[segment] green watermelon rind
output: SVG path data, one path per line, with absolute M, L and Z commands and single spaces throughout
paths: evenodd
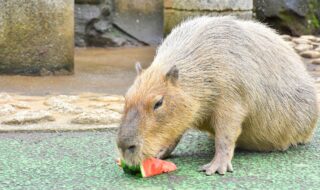
M 142 177 L 145 178 L 146 176 L 145 169 L 144 171 L 143 163 L 140 164 L 140 169 Z

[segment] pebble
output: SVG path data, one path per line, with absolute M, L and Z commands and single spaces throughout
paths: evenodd
M 320 65 L 320 58 L 312 60 L 312 62 L 311 63 L 315 65 Z
M 320 58 L 320 52 L 312 50 L 308 50 L 308 51 L 301 52 L 300 55 L 305 58 L 309 58 L 312 59 L 316 58 Z
M 53 97 L 49 98 L 48 100 L 44 102 L 44 106 L 45 105 L 50 107 L 49 110 L 56 111 L 60 113 L 66 113 L 77 114 L 82 112 L 83 110 L 83 109 L 71 103 L 76 101 L 79 98 L 76 96 L 71 96 L 59 95 L 61 96 Z
M 320 46 L 318 46 L 313 50 L 318 51 L 320 52 Z
M 83 112 L 83 109 L 82 108 L 69 103 L 64 102 L 60 102 L 60 104 L 56 104 L 56 105 L 50 107 L 49 110 L 55 111 L 60 113 L 64 113 L 77 114 Z
M 282 38 L 286 41 L 291 41 L 292 39 L 292 37 L 288 35 L 281 35 Z
M 297 44 L 308 44 L 311 42 L 307 39 L 299 38 L 296 38 L 292 39 L 293 42 Z
M 84 112 L 80 114 L 71 120 L 71 123 L 76 124 L 93 124 L 106 125 L 110 124 L 119 123 L 121 119 L 121 114 L 118 113 L 113 111 L 100 110 L 97 110 L 89 112 Z
M 294 48 L 297 52 L 301 52 L 305 51 L 310 50 L 314 47 L 313 46 L 309 44 L 300 44 L 294 47 Z
M 6 105 L 0 105 L 0 117 L 4 115 L 12 114 L 12 113 L 16 112 L 16 110 L 13 106 L 9 104 L 4 104 Z
M 288 44 L 292 47 L 296 46 L 296 44 L 290 41 L 287 41 Z
M 304 35 L 300 36 L 300 39 L 305 39 L 311 41 L 316 41 L 316 37 L 312 35 Z
M 12 125 L 31 124 L 42 122 L 50 121 L 54 121 L 55 119 L 50 112 L 42 110 L 36 111 L 31 111 L 27 110 L 29 111 L 21 111 L 6 119 L 1 123 L 3 124 Z
M 320 37 L 316 37 L 314 41 L 319 43 L 320 41 Z
M 24 102 L 18 102 L 14 103 L 11 103 L 12 106 L 19 109 L 30 109 L 31 107 L 28 103 Z
M 49 106 L 53 106 L 58 104 L 62 102 L 67 102 L 69 103 L 74 102 L 80 98 L 78 96 L 74 96 L 58 95 L 60 96 L 56 96 L 48 98 L 44 103 L 45 105 Z

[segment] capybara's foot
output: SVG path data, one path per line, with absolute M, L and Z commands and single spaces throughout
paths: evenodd
M 231 159 L 230 161 L 228 160 L 230 159 L 219 156 L 215 156 L 215 157 L 210 163 L 206 164 L 199 168 L 199 171 L 202 171 L 206 173 L 206 175 L 211 175 L 217 172 L 218 173 L 221 175 L 223 175 L 227 172 L 225 171 L 232 172 L 233 170 L 233 166 L 232 168 Z

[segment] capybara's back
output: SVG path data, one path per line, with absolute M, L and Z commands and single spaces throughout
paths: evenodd
M 291 145 L 307 142 L 312 135 L 317 121 L 318 113 L 316 93 L 312 79 L 308 74 L 300 58 L 288 44 L 271 29 L 259 23 L 248 21 L 238 20 L 231 17 L 200 17 L 184 23 L 173 31 L 159 49 L 154 64 L 175 64 L 179 70 L 181 87 L 200 102 L 202 113 L 198 114 L 200 118 L 210 110 L 214 112 L 221 107 L 228 106 L 230 102 L 237 102 L 244 109 L 240 112 L 245 115 L 242 125 L 242 132 L 237 142 L 238 147 L 254 150 L 285 150 Z M 236 111 L 230 108 L 230 112 Z M 208 126 L 200 126 L 205 129 Z
M 199 169 L 209 175 L 216 172 L 223 174 L 227 171 L 233 171 L 231 162 L 235 147 L 261 151 L 284 150 L 290 146 L 308 142 L 311 138 L 315 129 L 318 116 L 318 111 L 316 93 L 312 79 L 308 74 L 300 58 L 288 44 L 275 32 L 262 24 L 251 21 L 238 20 L 232 17 L 200 17 L 185 22 L 173 30 L 158 49 L 155 59 L 149 68 L 143 70 L 138 66 L 138 75 L 135 81 L 126 94 L 126 104 L 123 119 L 119 130 L 118 145 L 124 158 L 131 163 L 138 163 L 146 157 L 162 157 L 168 155 L 174 148 L 185 131 L 190 128 L 196 128 L 207 131 L 214 136 L 215 144 L 215 155 L 213 160 Z

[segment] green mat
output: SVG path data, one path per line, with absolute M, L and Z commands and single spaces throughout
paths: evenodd
M 261 153 L 237 151 L 233 160 L 234 172 L 221 176 L 217 175 L 207 176 L 197 171 L 198 167 L 210 161 L 213 156 L 213 145 L 206 135 L 193 131 L 186 134 L 170 159 L 179 167 L 176 172 L 145 179 L 124 174 L 113 161 L 117 156 L 115 141 L 116 130 L 111 130 L 100 132 L 76 132 L 54 133 L 14 133 L 0 134 L 0 190 L 13 189 L 37 189 L 41 190 L 50 189 L 60 190 L 65 189 L 108 189 L 112 190 L 127 189 L 251 189 L 320 189 L 320 130 L 318 129 L 315 137 L 311 144 L 291 148 L 285 152 Z

